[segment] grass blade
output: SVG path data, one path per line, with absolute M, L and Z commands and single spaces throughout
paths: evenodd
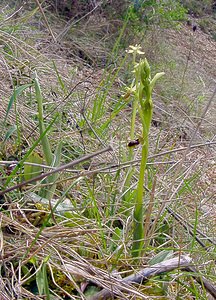
M 16 88 L 15 89 L 11 97 L 10 98 L 6 112 L 6 114 L 4 120 L 4 125 L 6 121 L 6 120 L 11 109 L 16 98 L 21 94 L 22 94 L 22 92 L 33 85 L 33 83 L 28 84 L 22 85 Z

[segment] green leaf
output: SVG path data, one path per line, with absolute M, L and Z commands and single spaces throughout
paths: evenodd
M 42 134 L 44 132 L 45 128 L 45 126 L 43 118 L 43 99 L 41 90 L 39 82 L 37 78 L 37 76 L 34 80 L 34 84 L 35 90 L 36 99 L 38 106 L 38 114 L 39 124 L 40 134 Z M 41 140 L 42 145 L 45 159 L 48 165 L 51 165 L 53 160 L 53 157 L 49 140 L 47 135 L 44 135 L 44 136 Z
M 66 90 L 65 85 L 60 75 L 56 66 L 55 62 L 53 61 L 54 70 L 55 70 L 57 77 L 59 83 L 64 93 L 66 93 Z
M 4 121 L 4 125 L 6 121 L 6 120 L 11 109 L 14 102 L 19 95 L 22 94 L 23 91 L 28 88 L 34 85 L 32 84 L 34 83 L 32 83 L 28 84 L 22 85 L 16 88 L 15 89 L 9 101 L 7 109 L 6 114 Z
M 43 277 L 44 282 L 43 283 L 44 287 L 44 291 L 46 295 L 46 300 L 50 300 L 51 299 L 50 297 L 49 286 L 47 272 L 47 266 L 46 262 L 44 262 L 42 267 Z M 46 261 L 46 258 L 45 259 Z
M 152 89 L 153 89 L 155 84 L 158 79 L 162 77 L 165 73 L 163 72 L 159 72 L 161 73 L 157 73 L 151 81 L 150 86 L 152 91 Z
M 164 250 L 159 253 L 149 261 L 149 265 L 151 266 L 166 260 L 171 258 L 173 255 L 173 250 Z
M 114 229 L 113 237 L 112 235 L 112 237 L 114 241 L 119 241 L 122 237 L 122 229 L 121 229 L 117 227 Z
M 50 257 L 50 255 L 47 255 L 44 259 L 43 261 L 45 262 L 43 263 L 47 263 L 49 261 Z
M 5 136 L 3 143 L 4 144 L 10 137 L 17 129 L 17 127 L 18 126 L 14 125 L 10 127 L 6 133 Z
M 38 292 L 40 296 L 43 295 L 44 289 L 44 284 L 43 269 L 43 265 L 42 268 L 38 270 L 38 272 L 36 274 L 36 282 L 38 290 Z
M 9 176 L 8 176 L 6 181 L 4 185 L 4 187 L 6 187 L 14 177 L 14 176 L 17 172 L 23 165 L 23 164 L 25 161 L 33 151 L 39 143 L 41 140 L 47 133 L 50 129 L 56 120 L 58 116 L 57 114 L 45 130 L 40 136 L 38 140 L 36 140 L 32 146 L 27 152 L 19 163 L 13 170 Z
M 95 286 L 89 286 L 85 292 L 85 296 L 88 297 L 94 296 L 95 294 L 99 292 L 99 288 Z
M 37 166 L 29 164 L 25 164 L 24 167 L 24 180 L 26 181 L 35 177 L 41 174 L 42 170 L 42 168 L 41 166 Z M 35 152 L 34 152 L 30 154 L 25 162 L 31 163 L 33 164 L 37 164 L 41 165 L 43 162 L 43 161 L 39 154 Z
M 53 186 L 52 184 L 48 190 L 46 187 L 43 190 L 42 188 L 39 194 L 43 197 L 47 199 L 51 200 L 54 194 L 56 187 L 55 180 L 56 182 L 59 176 L 59 173 L 56 173 L 52 175 L 47 177 L 44 181 L 44 182 L 53 183 Z M 59 167 L 60 163 L 62 147 L 62 143 L 60 140 L 59 144 L 58 144 L 53 157 L 55 159 L 52 164 L 53 167 Z
M 30 258 L 28 262 L 32 263 L 34 265 L 38 264 L 37 263 L 37 258 L 34 256 Z
M 47 256 L 44 260 L 41 267 L 36 274 L 36 281 L 38 289 L 39 295 L 42 296 L 45 292 L 46 298 L 48 300 L 50 300 L 49 283 L 48 284 L 47 267 L 47 263 L 50 257 L 51 256 Z

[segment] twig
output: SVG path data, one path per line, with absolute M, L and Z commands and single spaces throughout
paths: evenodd
M 67 172 L 71 172 L 80 173 L 75 178 L 82 176 L 92 175 L 94 173 L 99 173 L 104 171 L 109 170 L 109 172 L 115 172 L 118 170 L 130 167 L 131 165 L 135 165 L 139 163 L 141 159 L 137 159 L 137 160 L 128 161 L 123 163 L 115 164 L 111 164 L 103 168 L 97 169 L 83 173 L 81 174 L 79 170 L 66 170 Z M 156 154 L 148 157 L 148 159 L 151 159 L 160 156 L 166 155 L 171 153 L 176 152 L 184 151 L 187 147 L 181 147 L 183 148 L 179 148 L 159 153 L 161 154 Z M 22 164 L 26 165 L 37 166 L 48 169 L 56 169 L 56 167 L 50 166 L 44 164 L 40 164 L 29 162 L 25 162 Z M 191 146 L 191 149 L 206 146 L 216 145 L 216 142 L 208 142 L 203 144 L 199 144 Z M 17 160 L 6 161 L 6 160 L 2 161 L 1 159 L 0 164 L 0 165 L 4 165 L 19 164 L 19 161 Z M 174 161 L 165 161 L 159 162 L 161 161 L 157 161 L 155 162 L 150 162 L 146 164 L 148 165 L 163 164 L 172 164 L 176 162 Z M 70 179 L 74 179 L 74 177 L 70 177 L 72 178 L 67 178 Z
M 40 3 L 39 0 L 35 0 L 35 1 L 37 4 L 44 20 L 46 24 L 47 28 L 51 35 L 53 40 L 54 40 L 55 43 L 56 41 L 56 39 L 48 22 L 44 12 Z
M 207 291 L 214 297 L 215 300 L 216 298 L 216 286 L 215 286 L 204 277 L 199 275 L 199 274 L 195 268 L 191 266 L 188 266 L 184 268 L 185 271 L 193 273 L 191 275 L 202 287 L 204 286 Z
M 173 211 L 170 207 L 166 207 L 167 212 L 171 215 L 187 230 L 188 230 L 190 235 L 193 236 L 194 236 L 194 232 L 188 227 L 193 228 L 194 228 L 194 225 L 191 224 L 184 219 L 177 213 Z M 216 245 L 216 244 L 212 239 L 207 236 L 201 231 L 198 229 L 196 229 L 196 232 L 202 236 L 205 239 L 213 245 Z M 197 237 L 197 233 L 195 236 L 195 238 L 200 245 L 206 250 L 209 251 L 209 248 L 205 246 L 205 245 L 200 238 Z
M 103 153 L 108 151 L 112 151 L 112 147 L 110 146 L 96 152 L 87 155 L 79 159 L 73 161 L 48 172 L 37 176 L 31 179 L 24 182 L 18 184 L 2 191 L 0 191 L 0 196 L 4 195 L 4 194 L 13 190 L 18 189 L 28 184 L 42 179 L 55 173 L 60 172 L 66 169 L 78 164 L 82 162 L 90 159 Z
M 188 149 L 188 146 L 184 147 L 183 147 L 175 149 L 169 150 L 156 154 L 149 156 L 149 160 L 150 159 L 162 156 L 169 154 L 183 151 Z M 207 143 L 203 143 L 192 145 L 191 144 L 190 149 L 192 149 L 206 146 L 215 145 L 216 143 L 216 142 L 205 142 Z
M 89 300 L 102 300 L 110 298 L 115 294 L 119 294 L 118 290 L 119 291 L 127 289 L 128 291 L 128 285 L 136 283 L 137 284 L 141 284 L 149 279 L 150 277 L 159 275 L 160 274 L 165 272 L 169 272 L 175 269 L 180 268 L 185 268 L 189 266 L 191 262 L 191 258 L 190 257 L 185 255 L 186 256 L 177 257 L 173 258 L 143 269 L 138 272 L 138 273 L 128 276 L 121 280 L 111 277 L 113 279 L 113 283 L 114 287 L 112 286 L 111 285 L 112 290 L 104 289 L 88 299 Z

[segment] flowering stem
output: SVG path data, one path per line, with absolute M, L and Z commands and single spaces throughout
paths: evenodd
M 133 227 L 133 236 L 132 255 L 137 259 L 142 253 L 145 235 L 144 230 L 144 202 L 143 200 L 144 196 L 144 192 L 145 172 L 148 155 L 149 143 L 149 134 L 153 111 L 152 92 L 155 83 L 157 79 L 161 77 L 164 73 L 158 73 L 151 81 L 150 67 L 146 58 L 145 60 L 140 60 L 139 64 L 136 65 L 135 69 L 136 83 L 135 102 L 137 106 L 142 125 L 142 136 L 140 140 L 142 146 L 141 161 L 139 175 L 139 179 L 136 192 L 135 201 L 134 213 L 133 218 L 134 222 Z M 134 115 L 132 115 L 132 119 L 135 125 Z
M 129 98 L 132 93 L 134 97 L 131 125 L 130 137 L 133 141 L 135 134 L 135 123 L 136 119 L 137 111 L 138 110 L 142 125 L 142 135 L 139 141 L 142 145 L 141 161 L 139 175 L 139 179 L 136 192 L 135 198 L 135 202 L 133 218 L 133 236 L 132 255 L 136 260 L 142 253 L 145 235 L 144 230 L 144 190 L 145 172 L 148 155 L 149 143 L 149 134 L 153 110 L 152 92 L 156 81 L 165 73 L 157 73 L 152 80 L 151 75 L 150 67 L 146 58 L 136 63 L 136 54 L 145 54 L 140 49 L 142 48 L 138 45 L 130 46 L 130 48 L 127 52 L 133 55 L 134 72 L 135 76 L 133 82 L 131 86 L 124 97 L 125 99 Z M 133 172 L 134 171 L 130 171 L 126 178 L 125 183 L 125 187 L 128 189 Z M 130 159 L 133 157 L 133 149 L 130 149 L 129 155 Z

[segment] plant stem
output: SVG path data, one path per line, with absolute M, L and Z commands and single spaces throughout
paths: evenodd
M 142 147 L 142 153 L 140 169 L 138 185 L 137 190 L 135 207 L 134 212 L 134 218 L 133 239 L 134 243 L 133 241 L 132 253 L 134 257 L 138 257 L 140 254 L 142 250 L 144 242 L 143 237 L 144 239 L 144 221 L 143 223 L 144 215 L 144 208 L 143 199 L 145 191 L 143 185 L 144 187 L 145 172 L 148 154 L 148 137 L 146 137 L 146 139 Z

